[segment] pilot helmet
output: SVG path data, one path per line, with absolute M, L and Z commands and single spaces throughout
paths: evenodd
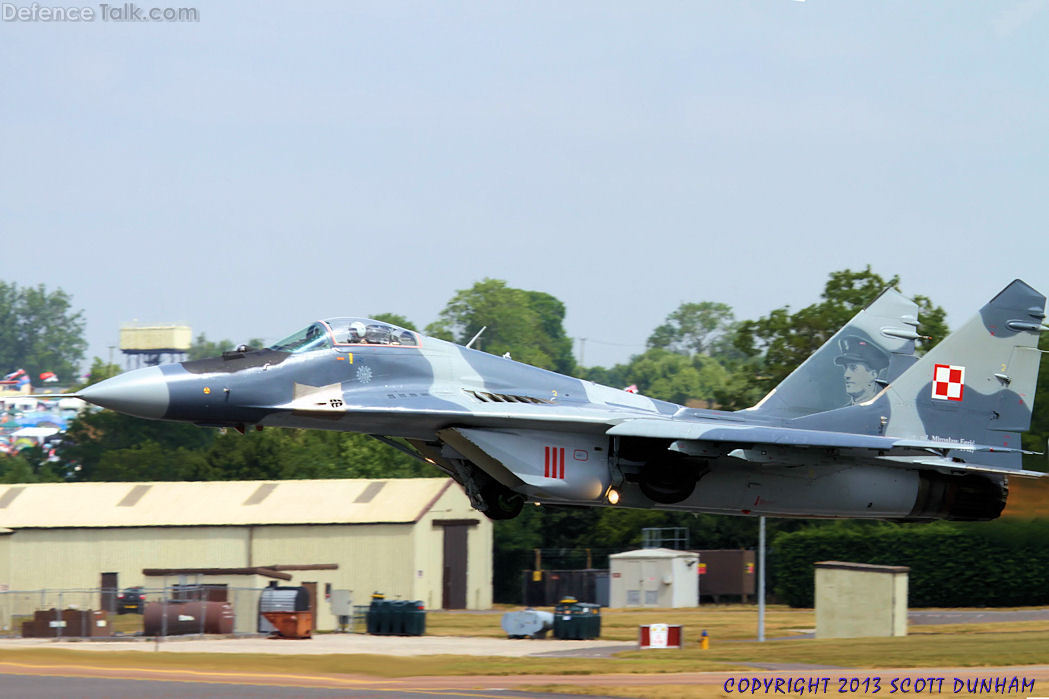
M 363 340 L 366 332 L 365 326 L 361 321 L 352 322 L 349 327 L 351 339 Z

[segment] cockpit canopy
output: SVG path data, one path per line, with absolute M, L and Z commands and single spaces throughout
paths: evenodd
M 341 317 L 316 322 L 268 347 L 272 350 L 299 353 L 340 346 L 357 345 L 379 346 L 418 347 L 420 343 L 419 334 L 391 324 L 365 318 Z

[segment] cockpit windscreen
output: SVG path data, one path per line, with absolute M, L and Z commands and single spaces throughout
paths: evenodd
M 299 353 L 331 348 L 333 343 L 338 346 L 351 345 L 369 345 L 415 347 L 419 346 L 419 336 L 415 332 L 386 323 L 365 318 L 334 318 L 323 321 L 316 322 L 270 346 L 271 350 Z
M 316 322 L 268 347 L 268 349 L 295 353 L 307 352 L 330 347 L 331 342 L 327 328 L 323 324 Z

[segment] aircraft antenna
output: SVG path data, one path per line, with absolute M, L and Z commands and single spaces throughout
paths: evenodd
M 473 337 L 465 346 L 468 350 L 473 344 L 480 336 L 486 330 L 487 326 L 483 326 Z

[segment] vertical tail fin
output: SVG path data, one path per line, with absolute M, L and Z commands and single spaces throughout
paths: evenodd
M 914 357 L 918 311 L 917 305 L 890 287 L 878 296 L 750 410 L 769 416 L 793 418 L 826 411 L 852 404 L 875 394 L 901 374 L 915 361 Z M 854 381 L 847 384 L 844 376 L 850 360 L 868 364 L 868 372 L 866 386 Z
M 924 438 L 959 444 L 962 451 L 971 443 L 1014 449 L 1020 449 L 1020 433 L 1028 429 L 1030 425 L 1041 353 L 1037 347 L 1040 332 L 1049 329 L 1044 324 L 1046 298 L 1022 281 L 1016 279 L 983 307 L 977 315 L 931 350 L 890 385 L 887 391 L 890 413 L 885 431 L 887 436 Z M 1020 467 L 1021 453 L 980 453 L 965 457 L 970 462 L 1013 468 Z

